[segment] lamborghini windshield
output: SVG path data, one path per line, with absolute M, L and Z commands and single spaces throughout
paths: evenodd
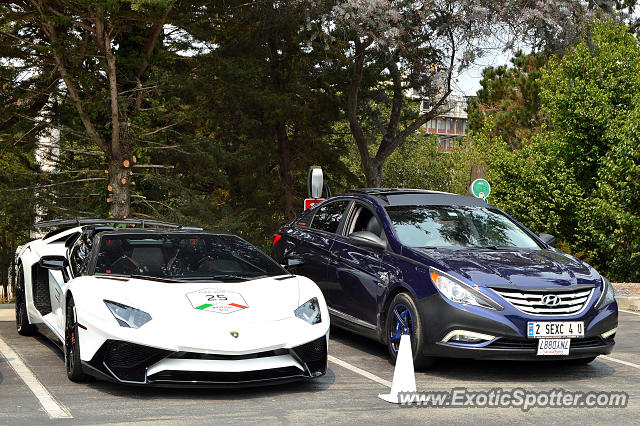
M 210 280 L 232 281 L 287 274 L 284 269 L 256 248 L 238 237 L 230 235 L 170 233 L 127 234 L 107 234 L 102 236 L 96 261 L 94 273 L 99 274 L 152 277 L 179 281 Z

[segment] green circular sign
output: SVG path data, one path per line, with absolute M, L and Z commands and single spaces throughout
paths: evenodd
M 477 179 L 472 182 L 470 187 L 470 191 L 473 196 L 479 198 L 486 199 L 490 196 L 491 189 L 490 185 L 487 180 L 483 179 Z

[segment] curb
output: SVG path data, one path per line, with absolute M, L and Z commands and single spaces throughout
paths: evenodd
M 640 311 L 640 296 L 616 296 L 616 300 L 618 304 L 618 308 L 621 309 L 627 310 Z
M 12 309 L 0 309 L 0 322 L 11 322 L 15 321 L 15 311 Z
M 15 304 L 6 304 L 2 303 L 4 304 L 0 304 L 0 309 L 13 309 L 15 308 Z

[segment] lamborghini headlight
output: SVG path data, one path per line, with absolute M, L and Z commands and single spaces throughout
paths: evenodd
M 442 295 L 451 301 L 462 304 L 479 306 L 496 310 L 501 310 L 504 308 L 488 297 L 475 290 L 469 286 L 432 270 L 431 269 L 430 275 L 435 286 Z
M 139 328 L 151 320 L 152 318 L 148 313 L 138 309 L 122 304 L 108 300 L 103 300 L 121 327 Z
M 595 307 L 598 310 L 602 309 L 615 301 L 615 296 L 613 287 L 607 279 L 601 276 L 602 280 L 602 293 Z
M 318 299 L 315 297 L 306 302 L 300 306 L 294 311 L 296 317 L 300 318 L 313 325 L 321 322 L 321 313 L 319 304 Z

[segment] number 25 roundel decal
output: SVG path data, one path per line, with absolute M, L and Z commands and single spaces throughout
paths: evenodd
M 226 314 L 242 310 L 247 309 L 248 305 L 240 293 L 217 289 L 207 288 L 188 293 L 186 295 L 193 308 L 198 310 Z

